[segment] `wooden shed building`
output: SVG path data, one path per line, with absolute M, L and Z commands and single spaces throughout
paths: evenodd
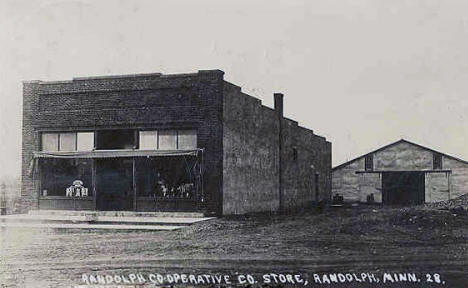
M 386 205 L 415 205 L 430 202 L 449 200 L 468 193 L 468 162 L 463 160 L 409 141 L 402 139 L 335 167 L 332 171 L 332 194 L 342 196 L 345 202 L 361 202 L 382 203 Z

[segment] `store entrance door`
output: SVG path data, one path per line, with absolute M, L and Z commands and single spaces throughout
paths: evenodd
M 133 188 L 133 159 L 100 159 L 96 161 L 96 184 L 97 210 L 104 211 L 117 211 L 126 210 L 130 211 L 134 210 L 133 199 L 134 195 Z

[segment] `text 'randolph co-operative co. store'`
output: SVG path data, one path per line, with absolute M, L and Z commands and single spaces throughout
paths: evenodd
M 330 198 L 331 184 L 331 143 L 295 122 L 283 117 L 283 94 L 275 94 L 275 109 L 263 106 L 259 100 L 242 92 L 240 88 L 224 80 L 224 72 L 217 70 L 207 70 L 196 73 L 171 75 L 153 74 L 76 78 L 70 81 L 24 81 L 23 102 L 22 210 L 40 209 L 119 211 L 192 211 L 221 214 L 239 214 L 251 212 L 288 210 L 307 206 L 312 203 Z

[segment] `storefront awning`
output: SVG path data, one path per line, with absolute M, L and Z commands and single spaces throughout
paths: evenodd
M 195 149 L 193 150 L 101 150 L 82 152 L 40 152 L 34 152 L 34 158 L 70 158 L 68 159 L 77 158 L 111 158 L 134 157 L 153 157 L 176 156 L 197 156 L 199 151 L 202 151 L 202 149 Z

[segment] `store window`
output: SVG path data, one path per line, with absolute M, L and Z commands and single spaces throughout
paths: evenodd
M 97 140 L 96 147 L 99 150 L 129 149 L 133 149 L 136 148 L 135 134 L 135 130 L 125 129 L 118 129 L 114 130 L 104 130 L 96 131 Z
M 177 150 L 175 149 L 184 150 L 197 149 L 197 130 L 191 130 L 185 129 L 183 130 L 165 130 L 139 131 L 139 149 L 144 150 Z
M 156 150 L 158 145 L 158 135 L 157 131 L 140 131 L 139 134 L 139 149 L 144 150 Z
M 41 138 L 42 147 L 41 148 L 42 151 L 52 152 L 63 151 L 61 152 L 82 151 L 89 151 L 93 150 L 94 146 L 94 132 L 69 132 L 51 133 L 45 132 L 47 133 L 42 133 Z
M 41 159 L 39 163 L 41 171 L 41 196 L 55 196 L 78 197 L 85 197 L 92 196 L 92 178 L 91 159 Z
M 168 199 L 194 199 L 196 196 L 197 174 L 199 171 L 199 167 L 195 158 L 187 157 L 164 157 L 164 162 L 159 158 L 153 158 L 140 158 L 136 159 L 136 184 L 138 197 L 144 197 Z
M 60 133 L 59 138 L 59 151 L 76 151 L 76 133 Z
M 77 151 L 90 151 L 94 149 L 94 132 L 78 132 L 77 135 Z
M 161 150 L 176 150 L 177 148 L 177 131 L 175 130 L 160 130 L 159 133 L 158 137 L 159 141 L 159 147 L 157 147 Z
M 186 150 L 190 149 L 194 149 L 197 148 L 197 131 L 195 130 L 179 130 L 178 133 L 178 149 Z
M 42 133 L 41 141 L 42 147 L 42 151 L 58 151 L 59 149 L 59 133 Z

